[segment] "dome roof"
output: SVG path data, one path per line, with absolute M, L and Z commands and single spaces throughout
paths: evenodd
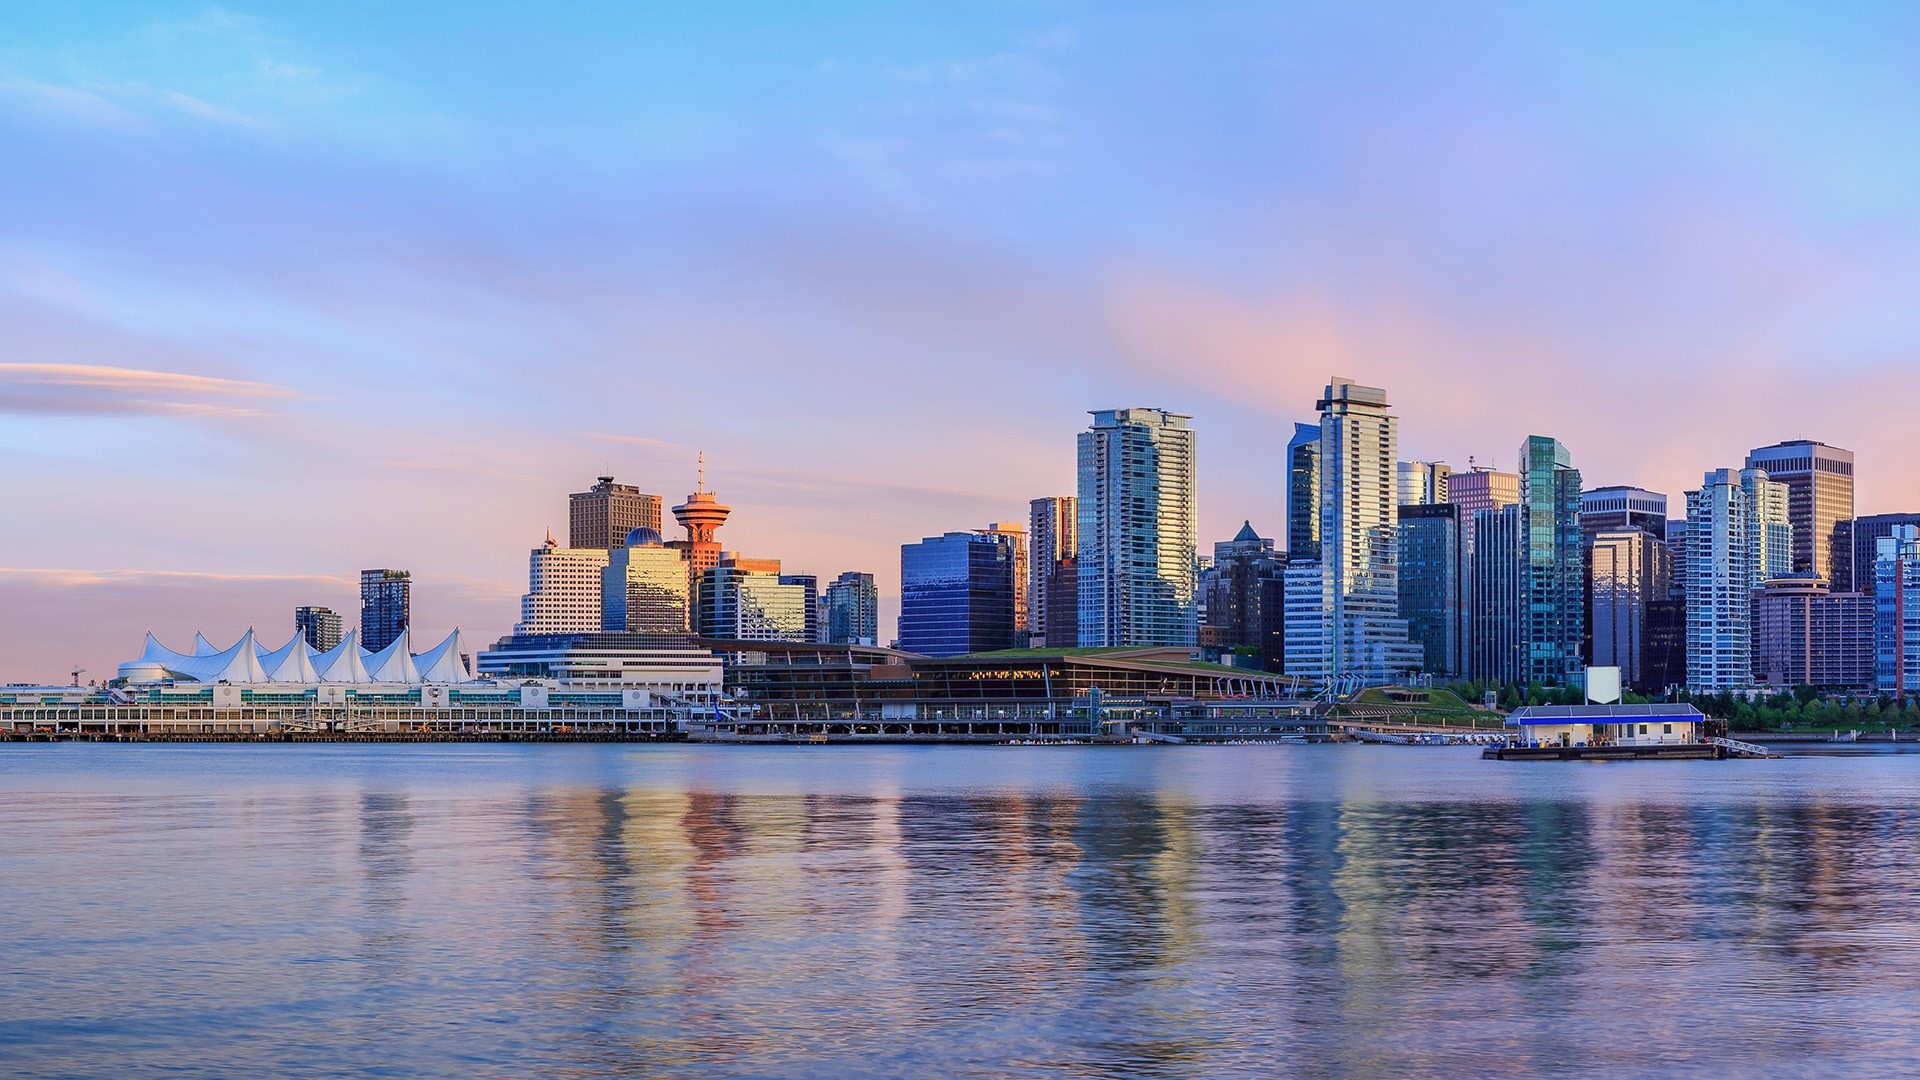
M 626 536 L 625 547 L 655 547 L 664 546 L 663 536 L 655 529 L 642 527 L 631 530 Z

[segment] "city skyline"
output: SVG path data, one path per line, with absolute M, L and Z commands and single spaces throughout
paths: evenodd
M 723 543 L 827 580 L 849 569 L 878 576 L 886 631 L 897 612 L 899 543 L 985 522 L 1022 520 L 1029 499 L 1075 490 L 1070 440 L 1090 408 L 1152 406 L 1191 415 L 1203 441 L 1197 496 L 1201 549 L 1252 526 L 1284 542 L 1286 435 L 1333 370 L 1393 392 L 1403 459 L 1518 468 L 1511 447 L 1535 431 L 1565 443 L 1591 485 L 1639 485 L 1680 501 L 1702 473 L 1781 440 L 1822 439 L 1855 452 L 1858 515 L 1920 508 L 1920 474 L 1905 466 L 1899 393 L 1836 393 L 1839 380 L 1897 384 L 1913 375 L 1914 212 L 1905 101 L 1920 100 L 1899 50 L 1916 15 L 1884 11 L 1839 25 L 1812 13 L 1485 12 L 1455 49 L 1428 48 L 1442 16 L 1410 9 L 1398 21 L 1314 8 L 1100 19 L 1073 5 L 940 16 L 777 18 L 743 29 L 710 14 L 558 13 L 528 43 L 499 11 L 473 10 L 471 49 L 434 48 L 430 18 L 364 39 L 347 8 L 266 18 L 223 8 L 20 10 L 0 70 L 0 129 L 27 165 L 0 179 L 15 216 L 0 255 L 0 444 L 10 479 L 0 506 L 0 678 L 60 681 L 75 663 L 100 673 L 145 628 L 176 641 L 205 626 L 284 638 L 298 604 L 352 612 L 359 569 L 411 568 L 418 637 L 492 639 L 511 627 L 528 550 L 568 529 L 566 496 L 605 474 L 677 503 L 707 450 L 710 486 L 736 509 Z M 708 70 L 670 57 L 636 72 L 614 46 L 638 36 L 733 60 Z M 510 93 L 482 77 L 525 47 L 533 59 Z M 1160 40 L 1183 41 L 1184 61 L 1158 59 Z M 1710 40 L 1716 65 L 1688 60 Z

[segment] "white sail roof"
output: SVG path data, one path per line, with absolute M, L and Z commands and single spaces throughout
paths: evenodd
M 375 681 L 370 677 L 365 663 L 366 653 L 358 644 L 358 630 L 349 632 L 337 646 L 315 658 L 313 664 L 320 677 L 320 681 L 340 683 L 365 683 Z
M 386 648 L 366 659 L 366 667 L 372 673 L 374 682 L 401 683 L 420 683 L 420 676 L 409 651 L 409 633 L 405 628 Z
M 260 655 L 262 664 L 275 682 L 314 683 L 320 681 L 312 660 L 317 655 L 308 643 L 304 635 L 296 631 L 292 640 L 280 649 Z
M 195 634 L 195 653 L 183 653 L 169 648 L 148 631 L 140 657 L 119 666 L 121 676 L 140 682 L 169 679 L 179 682 L 280 683 L 294 684 L 337 683 L 447 684 L 474 681 L 462 657 L 467 651 L 462 633 L 457 627 L 446 639 L 417 657 L 409 652 L 409 635 L 405 633 L 376 655 L 360 647 L 357 630 L 348 633 L 338 646 L 323 653 L 314 650 L 300 633 L 279 649 L 267 649 L 251 628 L 232 648 L 215 650 L 203 634 Z
M 471 681 L 471 677 L 462 658 L 465 652 L 464 641 L 460 629 L 456 627 L 442 643 L 414 658 L 420 681 L 427 683 L 454 683 Z

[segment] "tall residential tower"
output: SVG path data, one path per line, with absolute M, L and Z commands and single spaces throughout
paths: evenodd
M 1195 436 L 1186 416 L 1153 408 L 1094 411 L 1092 427 L 1078 436 L 1078 636 L 1081 647 L 1190 646 L 1197 644 L 1197 518 L 1195 480 Z

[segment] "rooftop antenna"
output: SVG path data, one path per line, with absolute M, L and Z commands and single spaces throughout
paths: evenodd
M 704 483 L 704 451 L 700 450 L 697 454 L 697 468 L 698 472 L 696 492 L 703 493 L 707 490 Z
M 79 676 L 88 670 L 77 665 L 71 670 L 72 684 L 75 688 L 80 686 Z

